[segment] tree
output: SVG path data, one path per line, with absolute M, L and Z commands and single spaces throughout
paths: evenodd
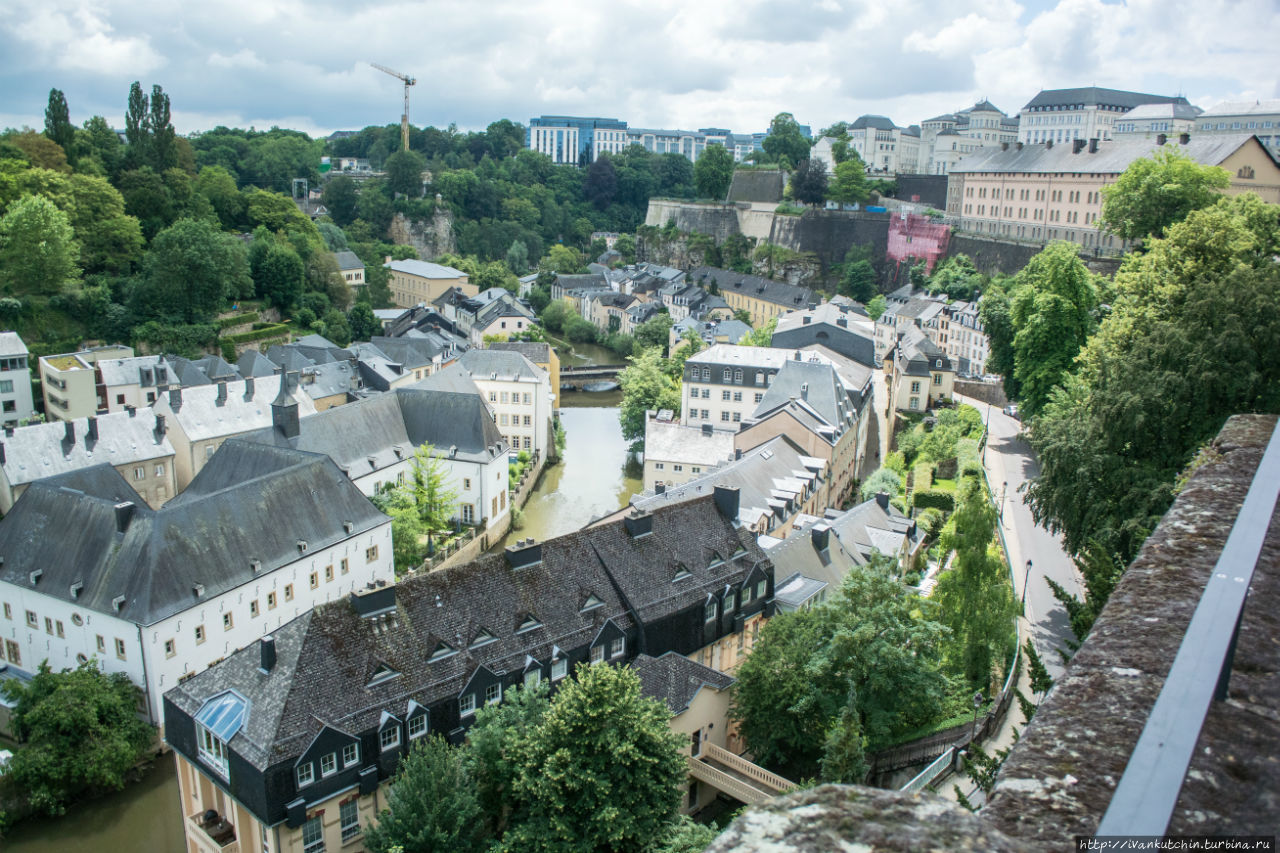
M 357 341 L 369 341 L 372 337 L 381 333 L 382 327 L 373 310 L 367 302 L 358 302 L 348 311 L 347 320 L 352 340 Z
M 66 805 L 85 793 L 122 789 L 126 774 L 151 747 L 155 731 L 137 717 L 138 690 L 123 673 L 104 674 L 93 659 L 72 670 L 54 673 L 46 661 L 41 663 L 34 678 L 27 684 L 13 678 L 2 683 L 0 691 L 15 704 L 11 724 L 23 747 L 17 750 L 5 773 L 15 791 L 21 791 L 34 811 L 52 815 L 64 813 Z
M 940 576 L 933 595 L 940 605 L 940 621 L 952 630 L 953 654 L 969 684 L 980 689 L 987 688 L 1013 633 L 1012 620 L 1017 608 L 1005 563 L 991 551 L 998 516 L 977 479 L 967 477 L 962 479 L 959 489 L 959 504 L 954 516 L 954 531 L 943 546 L 955 551 L 954 567 Z
M 149 110 L 145 126 L 149 135 L 148 150 L 149 163 L 155 170 L 160 171 L 178 166 L 178 152 L 176 142 L 176 134 L 170 119 L 170 98 L 159 85 L 153 85 L 149 105 Z
M 822 204 L 826 197 L 828 180 L 825 163 L 817 158 L 811 158 L 800 161 L 792 178 L 791 185 L 793 197 L 798 201 L 806 204 L 815 205 Z
M 441 456 L 435 452 L 431 445 L 424 443 L 414 452 L 410 479 L 374 496 L 373 501 L 378 508 L 392 518 L 392 533 L 396 570 L 401 571 L 416 567 L 422 559 L 421 539 L 427 538 L 427 555 L 433 553 L 434 535 L 446 530 L 457 510 L 458 494 L 449 481 L 449 475 Z
M 96 173 L 108 178 L 114 178 L 120 169 L 124 158 L 124 147 L 117 134 L 103 116 L 93 116 L 84 125 L 84 129 L 76 133 L 77 161 L 77 170 L 88 173 Z
M 972 301 L 978 297 L 982 290 L 983 278 L 967 255 L 960 254 L 949 257 L 935 268 L 926 285 L 926 289 L 931 293 L 942 293 L 952 300 Z
M 693 182 L 699 197 L 720 201 L 725 199 L 731 184 L 735 166 L 733 156 L 724 146 L 717 143 L 707 145 L 693 166 Z
M 744 346 L 751 346 L 766 347 L 771 346 L 772 338 L 777 326 L 777 317 L 773 317 L 764 325 L 754 329 L 746 335 L 739 341 L 739 345 Z
M 129 167 L 134 169 L 150 163 L 149 151 L 148 100 L 138 80 L 131 84 L 127 105 L 125 120 L 125 138 Z
M 355 219 L 358 196 L 355 182 L 349 177 L 345 175 L 335 175 L 328 180 L 322 192 L 322 200 L 336 224 L 343 227 L 347 226 Z
M 254 291 L 244 244 L 235 237 L 221 232 L 208 220 L 183 219 L 156 235 L 146 259 L 139 295 L 145 313 L 160 318 L 176 319 L 186 323 L 205 322 L 218 311 L 229 297 L 247 297 Z
M 761 143 L 764 151 L 773 161 L 781 162 L 784 158 L 792 164 L 797 164 L 809 158 L 810 142 L 804 136 L 792 113 L 784 112 L 775 116 L 771 123 L 769 132 Z
M 0 283 L 6 295 L 55 294 L 79 280 L 80 270 L 78 266 L 79 250 L 66 215 L 45 197 L 27 195 L 12 204 L 0 220 Z
M 45 113 L 45 136 L 57 144 L 70 156 L 75 132 L 69 116 L 69 110 L 63 91 L 51 88 Z
M 526 244 L 518 239 L 512 242 L 506 254 L 505 261 L 511 272 L 518 276 L 523 276 L 528 270 L 529 253 Z
M 501 848 L 510 851 L 645 851 L 658 841 L 676 818 L 687 769 L 680 751 L 685 739 L 668 728 L 669 710 L 660 701 L 642 696 L 639 678 L 631 668 L 602 665 L 579 666 L 572 681 L 563 684 L 541 722 L 514 749 L 520 767 L 512 783 L 513 820 Z
M 520 769 L 516 754 L 516 745 L 530 737 L 545 716 L 550 706 L 548 687 L 543 683 L 533 688 L 523 688 L 508 692 L 503 702 L 478 709 L 474 725 L 467 732 L 466 760 L 489 835 L 498 836 L 506 830 L 511 806 L 511 793 Z
M 1162 147 L 1153 157 L 1134 160 L 1114 183 L 1102 188 L 1103 206 L 1099 221 L 1101 227 L 1126 240 L 1142 240 L 1163 236 L 1170 225 L 1182 221 L 1192 212 L 1213 205 L 1230 183 L 1230 174 L 1220 166 L 1202 165 L 1173 146 Z
M 856 152 L 850 152 L 848 159 L 838 162 L 834 170 L 834 180 L 831 184 L 829 195 L 831 199 L 842 204 L 860 204 L 870 199 L 870 189 L 866 176 L 866 166 Z
M 617 173 L 609 157 L 601 156 L 593 162 L 587 170 L 584 192 L 587 199 L 599 210 L 605 210 L 613 200 L 618 188 L 618 178 Z
M 883 294 L 878 294 L 866 303 L 866 306 L 869 317 L 874 321 L 878 320 L 884 313 L 887 308 L 887 300 Z
M 575 315 L 571 304 L 566 300 L 562 299 L 548 304 L 541 314 L 540 319 L 544 327 L 551 332 L 561 332 L 566 321 Z
M 193 189 L 208 200 L 224 229 L 229 230 L 242 229 L 246 223 L 246 201 L 237 188 L 234 177 L 222 166 L 207 166 L 198 172 Z
M 1019 398 L 1019 384 L 1016 376 L 1013 343 L 1015 332 L 1012 319 L 1009 292 L 1003 284 L 988 286 L 979 305 L 979 312 L 989 343 L 989 355 L 983 369 L 987 373 L 997 374 L 1002 377 L 1003 390 L 1008 398 L 1014 400 Z
M 1096 289 L 1089 272 L 1077 255 L 1078 245 L 1059 240 L 1051 244 L 1034 257 L 1018 275 L 1019 286 L 1012 297 L 1010 315 L 1015 333 L 1013 340 L 1014 373 L 1019 385 L 1021 406 L 1026 415 L 1035 417 L 1048 401 L 1050 393 L 1070 370 L 1072 363 L 1091 332 L 1094 324 L 1093 311 L 1097 303 Z
M 665 348 L 669 339 L 669 331 L 674 322 L 669 313 L 659 313 L 635 328 L 634 336 L 636 345 L 642 347 L 654 347 Z
M 876 287 L 876 273 L 870 261 L 863 257 L 845 264 L 838 288 L 840 293 L 864 304 L 874 299 L 877 294 Z
M 256 294 L 287 314 L 302 294 L 305 271 L 303 263 L 296 251 L 287 244 L 282 244 L 268 236 L 268 244 L 259 261 L 251 265 Z
M 425 159 L 418 152 L 401 150 L 394 153 L 387 158 L 384 168 L 387 174 L 388 185 L 393 193 L 410 198 L 420 198 L 423 193 L 422 173 L 426 166 Z
M 396 775 L 386 793 L 386 806 L 379 815 L 377 823 L 366 828 L 364 842 L 373 853 L 434 853 L 438 851 L 482 851 L 486 849 L 480 830 L 481 811 L 473 781 L 462 753 L 451 746 L 439 735 L 433 734 L 415 742 L 410 752 L 400 761 Z
M 19 131 L 8 131 L 0 140 L 19 149 L 32 166 L 57 172 L 66 173 L 71 172 L 66 153 L 61 147 L 43 134 L 29 129 Z
M 873 500 L 878 493 L 886 493 L 892 498 L 901 494 L 902 482 L 900 475 L 891 469 L 880 467 L 869 476 L 862 486 L 861 495 L 863 501 Z
M 681 381 L 677 378 L 672 378 L 663 369 L 662 349 L 658 347 L 649 347 L 630 357 L 630 365 L 617 375 L 623 396 L 619 409 L 619 417 L 624 438 L 632 441 L 632 447 L 643 446 L 646 410 L 670 409 L 678 415 L 681 404 Z
M 1052 679 L 1037 652 L 1032 640 L 1029 636 L 1025 641 L 1024 650 L 1027 661 L 1027 669 L 1032 691 L 1042 698 L 1052 686 Z
M 560 274 L 577 274 L 585 272 L 585 265 L 581 255 L 575 248 L 558 244 L 551 247 L 547 257 L 542 263 L 547 269 Z

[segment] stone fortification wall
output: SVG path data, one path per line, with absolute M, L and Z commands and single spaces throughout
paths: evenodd
M 407 220 L 403 214 L 396 213 L 388 230 L 393 243 L 400 245 L 410 245 L 416 249 L 420 258 L 432 259 L 444 254 L 456 253 L 456 242 L 454 233 L 452 212 L 446 207 L 439 207 L 430 221 Z
M 651 199 L 647 210 L 645 224 L 662 229 L 672 220 L 680 231 L 693 234 L 703 234 L 713 237 L 718 244 L 731 235 L 740 233 L 737 211 L 734 205 L 696 203 L 662 199 Z
M 896 174 L 895 178 L 897 185 L 897 198 L 901 201 L 928 205 L 938 210 L 945 210 L 947 197 L 947 177 L 943 175 Z

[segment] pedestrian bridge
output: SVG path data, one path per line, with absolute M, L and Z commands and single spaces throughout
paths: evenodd
M 697 756 L 688 756 L 689 775 L 748 805 L 761 804 L 786 791 L 796 787 L 794 783 L 763 768 L 740 756 L 713 744 L 702 744 Z

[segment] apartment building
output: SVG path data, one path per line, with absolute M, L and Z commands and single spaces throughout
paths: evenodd
M 552 441 L 551 424 L 553 400 L 549 375 L 518 352 L 491 349 L 479 350 L 473 349 L 462 355 L 457 363 L 471 378 L 494 413 L 499 432 L 504 436 L 512 451 L 525 450 L 542 454 L 544 458 L 549 453 Z
M 817 305 L 820 300 L 812 290 L 779 281 L 717 268 L 698 267 L 689 274 L 690 279 L 703 289 L 709 289 L 714 282 L 731 313 L 744 310 L 750 315 L 751 326 L 758 328 L 768 323 L 772 319 L 791 311 L 806 309 Z
M 31 398 L 31 376 L 30 353 L 17 332 L 0 332 L 0 426 L 15 427 L 35 414 L 35 406 Z
M 432 303 L 450 288 L 456 287 L 467 296 L 476 296 L 479 292 L 478 286 L 469 282 L 467 274 L 456 269 L 439 264 L 413 259 L 394 261 L 388 259 L 384 266 L 388 271 L 388 284 L 393 305 L 408 308 L 423 303 Z
M 182 682 L 165 696 L 166 739 L 176 754 L 187 844 L 194 850 L 223 849 L 234 842 L 242 853 L 354 849 L 385 802 L 385 790 L 414 741 L 433 733 L 460 744 L 480 707 L 498 703 L 522 686 L 548 682 L 555 691 L 578 665 L 652 665 L 639 654 L 665 661 L 667 653 L 712 661 L 708 666 L 720 672 L 748 649 L 772 606 L 772 567 L 749 534 L 735 526 L 737 492 L 722 488 L 691 501 L 603 522 L 543 543 L 524 542 L 464 565 L 407 579 L 397 585 L 356 592 L 300 616 L 212 668 Z M 680 708 L 698 692 L 682 684 L 670 699 Z M 646 681 L 662 695 L 669 680 L 651 672 Z M 726 680 L 711 674 L 712 690 L 724 690 Z
M 659 485 L 667 488 L 688 482 L 735 458 L 734 432 L 730 430 L 716 429 L 709 422 L 696 427 L 681 424 L 669 409 L 657 412 L 651 411 L 646 413 L 643 490 L 655 491 Z
M 1137 135 L 1154 137 L 1158 133 L 1174 136 L 1195 131 L 1198 118 L 1204 110 L 1189 104 L 1173 103 L 1164 104 L 1145 104 L 1135 107 L 1122 115 L 1114 124 L 1112 130 L 1113 137 L 1118 139 L 1124 136 Z
M 491 342 L 486 348 L 493 350 L 518 353 L 523 356 L 536 367 L 546 372 L 550 381 L 553 405 L 558 405 L 560 398 L 560 360 L 555 350 L 550 344 L 543 342 L 508 342 Z
M 1280 157 L 1280 99 L 1265 99 L 1252 101 L 1229 101 L 1218 104 L 1205 111 L 1196 118 L 1194 132 L 1200 135 L 1207 135 L 1250 133 L 1256 135 L 1261 143 L 1269 149 L 1273 155 Z
M 143 692 L 143 708 L 150 722 L 162 723 L 162 694 L 188 678 L 323 603 L 393 577 L 390 523 L 327 457 L 245 442 L 229 442 L 182 494 L 157 510 L 138 503 L 129 482 L 107 463 L 34 482 L 0 523 L 0 638 L 5 662 L 33 669 L 46 660 L 53 669 L 72 668 L 96 656 L 105 672 L 126 674 Z M 58 535 L 74 518 L 75 536 Z
M 955 368 L 947 354 L 931 340 L 921 328 L 912 326 L 900 336 L 884 360 L 884 370 L 889 383 L 889 411 L 924 411 L 932 408 L 939 399 L 953 400 Z
M 1080 87 L 1054 90 L 1042 90 L 1019 111 L 1018 141 L 1026 145 L 1036 145 L 1051 142 L 1057 144 L 1070 143 L 1074 140 L 1112 140 L 1115 126 L 1127 112 L 1139 106 L 1150 104 L 1171 104 L 1191 106 L 1185 97 L 1155 95 L 1096 87 Z
M 1017 142 L 1019 122 L 1018 117 L 1011 117 L 985 99 L 966 109 L 933 117 L 921 123 L 921 135 L 920 174 L 945 175 L 962 158 L 985 147 L 997 147 L 1005 143 Z
M 97 391 L 97 375 L 94 366 L 99 359 L 131 358 L 134 354 L 132 348 L 119 344 L 88 349 L 79 352 L 39 357 L 38 362 L 46 419 L 70 420 L 96 414 L 100 407 Z

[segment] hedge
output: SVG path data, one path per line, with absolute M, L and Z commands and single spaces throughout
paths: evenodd
M 220 329 L 229 328 L 240 325 L 254 323 L 259 320 L 260 316 L 258 312 L 254 311 L 221 318 L 215 322 Z
M 933 470 L 932 465 L 925 463 L 914 465 L 913 472 L 913 491 L 917 492 L 930 490 L 933 483 Z
M 916 490 L 913 495 L 913 506 L 918 509 L 929 508 L 934 508 L 948 512 L 953 511 L 955 503 L 953 495 L 948 492 L 931 489 L 927 490 Z
M 252 331 L 226 336 L 223 340 L 238 344 L 254 342 L 282 336 L 287 336 L 290 332 L 290 326 L 286 322 L 267 326 Z

